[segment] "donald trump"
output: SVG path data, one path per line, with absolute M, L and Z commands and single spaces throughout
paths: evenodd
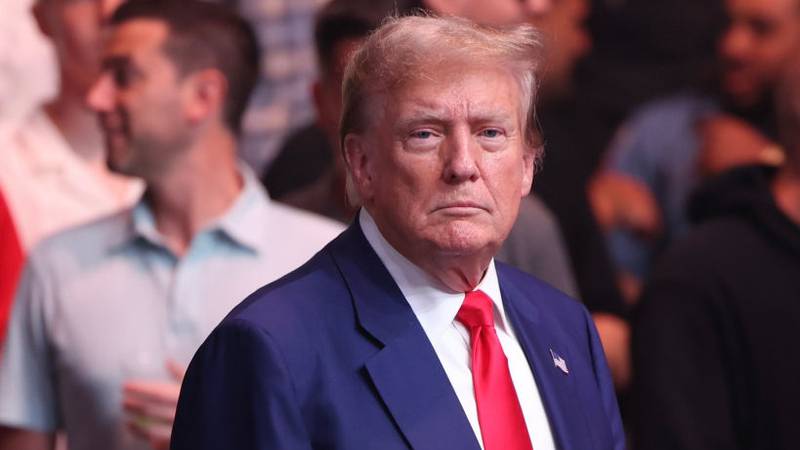
M 611 380 L 591 318 L 580 304 L 532 277 L 492 259 L 514 223 L 521 198 L 529 192 L 539 152 L 534 107 L 541 63 L 541 36 L 528 25 L 499 31 L 456 18 L 406 17 L 389 21 L 367 39 L 345 70 L 344 103 L 340 135 L 349 178 L 349 196 L 362 207 L 353 225 L 302 267 L 251 295 L 220 324 L 195 356 L 184 381 L 171 445 L 174 450 L 223 448 L 264 449 L 622 449 L 624 438 Z

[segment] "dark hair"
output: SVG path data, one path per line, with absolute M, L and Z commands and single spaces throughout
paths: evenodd
M 240 132 L 242 118 L 259 75 L 260 52 L 255 33 L 245 20 L 225 6 L 198 0 L 129 0 L 118 8 L 111 17 L 110 23 L 116 25 L 136 19 L 152 19 L 165 22 L 170 32 L 163 48 L 164 52 L 176 66 L 181 76 L 205 68 L 214 68 L 219 70 L 227 80 L 228 90 L 224 106 L 224 120 L 234 133 Z
M 388 16 L 403 16 L 422 9 L 422 2 L 418 0 L 331 0 L 316 15 L 314 34 L 315 44 L 318 61 L 321 72 L 326 73 L 333 70 L 336 46 L 344 40 L 364 38 L 380 26 Z

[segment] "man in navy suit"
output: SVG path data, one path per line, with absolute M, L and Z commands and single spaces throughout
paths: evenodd
M 348 197 L 362 206 L 352 226 L 298 270 L 252 294 L 223 321 L 198 351 L 184 381 L 172 438 L 172 449 L 470 449 L 474 450 L 623 449 L 624 437 L 609 372 L 591 318 L 581 305 L 538 280 L 492 260 L 515 220 L 521 198 L 528 193 L 540 151 L 534 108 L 542 55 L 540 35 L 527 25 L 500 32 L 454 18 L 408 17 L 389 21 L 366 40 L 346 69 L 341 136 L 348 173 Z

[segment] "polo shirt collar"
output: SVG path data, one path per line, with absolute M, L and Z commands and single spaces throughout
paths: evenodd
M 243 179 L 243 189 L 239 196 L 230 209 L 211 225 L 211 228 L 217 228 L 234 242 L 255 252 L 266 251 L 265 246 L 267 229 L 265 225 L 269 219 L 269 209 L 271 205 L 271 201 L 262 185 L 251 169 L 244 163 L 239 163 L 239 172 Z
M 200 233 L 219 232 L 236 245 L 258 253 L 266 250 L 264 246 L 266 229 L 265 225 L 269 215 L 270 200 L 260 183 L 250 168 L 246 164 L 239 162 L 238 171 L 243 180 L 243 188 L 234 202 L 223 215 L 212 222 Z M 133 207 L 131 218 L 131 239 L 143 239 L 157 246 L 164 247 L 163 239 L 156 227 L 154 215 L 147 202 L 146 195 Z

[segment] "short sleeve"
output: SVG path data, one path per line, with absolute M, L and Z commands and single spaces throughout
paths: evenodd
M 54 431 L 59 427 L 58 410 L 55 386 L 53 357 L 50 344 L 46 306 L 52 303 L 53 290 L 44 276 L 35 256 L 31 256 L 23 272 L 14 301 L 13 309 L 7 335 L 0 362 L 0 423 L 6 426 L 28 429 L 45 432 Z

